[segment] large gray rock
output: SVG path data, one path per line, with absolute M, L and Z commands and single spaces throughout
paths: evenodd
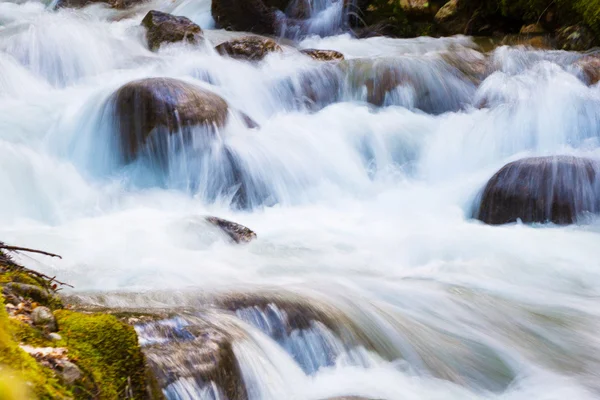
M 146 36 L 149 48 L 156 51 L 163 43 L 187 42 L 193 44 L 199 44 L 203 39 L 203 33 L 200 27 L 189 19 L 185 17 L 174 16 L 163 12 L 152 10 L 144 17 L 141 24 L 147 29 Z
M 494 225 L 514 222 L 519 219 L 526 223 L 541 222 L 552 222 L 558 224 L 572 224 L 582 213 L 596 213 L 600 211 L 600 186 L 598 180 L 599 164 L 594 160 L 565 156 L 554 156 L 522 159 L 508 164 L 499 170 L 486 185 L 476 217 L 485 223 Z

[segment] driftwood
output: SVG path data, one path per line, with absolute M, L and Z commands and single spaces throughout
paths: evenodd
M 12 252 L 16 253 L 23 252 L 34 253 L 62 259 L 63 258 L 59 255 L 35 249 L 7 245 L 3 242 L 0 242 L 0 262 L 10 269 L 17 270 L 42 280 L 45 285 L 55 291 L 59 290 L 57 285 L 74 288 L 72 285 L 57 280 L 55 276 L 53 277 L 44 274 L 28 268 L 16 263 L 10 255 L 5 252 Z

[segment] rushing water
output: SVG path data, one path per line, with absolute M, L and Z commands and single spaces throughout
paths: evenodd
M 137 327 L 144 347 L 158 346 L 156 363 L 166 369 L 179 365 L 163 382 L 169 399 L 223 399 L 228 393 L 200 372 L 206 320 L 227 335 L 247 399 L 322 399 L 345 395 L 387 399 L 584 399 L 600 397 L 600 308 L 600 223 L 591 215 L 572 226 L 534 225 L 486 226 L 470 218 L 485 183 L 505 163 L 527 156 L 562 154 L 600 158 L 600 92 L 597 86 L 588 87 L 576 63 L 581 54 L 502 47 L 485 57 L 468 38 L 394 40 L 385 38 L 355 39 L 347 34 L 326 37 L 310 36 L 296 44 L 301 48 L 336 49 L 347 56 L 339 67 L 311 60 L 290 47 L 255 65 L 220 57 L 211 46 L 234 34 L 214 30 L 208 0 L 154 1 L 131 11 L 119 12 L 95 4 L 82 10 L 54 10 L 38 2 L 0 2 L 0 188 L 1 240 L 60 253 L 64 260 L 24 259 L 28 264 L 73 284 L 81 297 L 112 306 L 186 309 L 185 315 Z M 261 125 L 253 130 L 234 117 L 220 132 L 213 156 L 174 155 L 167 175 L 144 163 L 121 166 L 110 144 L 115 135 L 110 99 L 117 88 L 134 79 L 162 76 L 183 79 L 218 93 Z M 190 17 L 206 30 L 207 43 L 197 47 L 170 45 L 153 54 L 146 47 L 140 21 L 150 8 Z M 253 243 L 236 246 L 204 221 L 205 214 L 227 218 L 251 227 L 259 236 Z M 248 192 L 250 209 L 236 209 L 222 173 L 225 152 L 233 154 Z M 324 34 L 341 29 L 339 2 L 315 2 L 309 32 Z M 160 353 L 160 344 L 176 346 L 184 352 Z M 368 89 L 393 80 L 388 92 Z M 193 354 L 199 364 L 176 359 Z M 222 300 L 245 296 L 238 304 Z

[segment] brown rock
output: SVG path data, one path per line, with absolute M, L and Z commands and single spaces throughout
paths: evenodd
M 160 132 L 153 136 L 153 141 L 150 151 L 157 161 L 164 162 L 168 134 L 181 132 L 184 141 L 192 139 L 188 127 L 201 125 L 210 128 L 225 126 L 228 113 L 228 105 L 220 96 L 189 83 L 170 78 L 149 78 L 131 82 L 121 87 L 113 97 L 120 138 L 120 145 L 123 158 L 125 162 L 130 162 L 138 156 L 141 148 L 145 146 L 152 131 L 160 127 Z
M 520 33 L 521 34 L 525 34 L 529 35 L 536 34 L 542 34 L 546 33 L 546 32 L 543 27 L 539 24 L 531 24 L 529 25 L 525 25 L 521 28 Z
M 596 55 L 586 56 L 578 60 L 575 64 L 578 67 L 582 70 L 586 83 L 590 85 L 594 85 L 600 81 L 600 57 Z
M 275 52 L 281 52 L 282 49 L 274 40 L 267 38 L 255 36 L 247 36 L 240 38 L 231 40 L 220 44 L 215 49 L 219 54 L 228 56 L 237 59 L 252 61 L 258 61 L 263 59 L 268 53 Z
M 234 242 L 239 243 L 247 243 L 257 238 L 256 233 L 244 226 L 236 223 L 219 218 L 215 217 L 206 217 L 206 221 L 219 228 L 231 238 Z
M 598 165 L 596 161 L 568 156 L 527 158 L 507 164 L 490 179 L 485 188 L 477 216 L 480 221 L 494 225 L 514 222 L 519 219 L 526 223 L 539 222 L 553 222 L 557 224 L 572 224 L 583 212 L 595 213 L 600 211 L 600 188 L 598 182 Z
M 333 50 L 306 49 L 304 49 L 300 52 L 316 60 L 321 61 L 338 61 L 346 59 L 343 54 L 337 51 Z
M 187 18 L 174 16 L 158 11 L 149 11 L 140 24 L 147 29 L 146 36 L 149 48 L 156 51 L 162 43 L 171 43 L 183 41 L 193 44 L 199 44 L 203 39 L 203 33 L 200 27 Z

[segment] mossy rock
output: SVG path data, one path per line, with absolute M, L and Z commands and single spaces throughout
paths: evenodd
M 27 383 L 32 395 L 40 399 L 63 399 L 72 397 L 70 390 L 61 385 L 60 381 L 50 369 L 41 366 L 31 356 L 26 353 L 19 347 L 19 343 L 13 335 L 14 326 L 10 322 L 4 306 L 4 299 L 0 293 L 0 371 L 3 375 L 3 379 L 8 380 L 16 379 Z
M 59 333 L 63 339 L 61 343 L 69 349 L 69 356 L 84 372 L 88 381 L 82 383 L 87 387 L 95 388 L 94 398 L 101 399 L 120 399 L 129 396 L 135 398 L 147 398 L 147 373 L 144 357 L 138 344 L 137 336 L 133 328 L 123 323 L 113 316 L 104 314 L 86 314 L 65 310 L 58 310 L 55 314 L 59 327 Z

